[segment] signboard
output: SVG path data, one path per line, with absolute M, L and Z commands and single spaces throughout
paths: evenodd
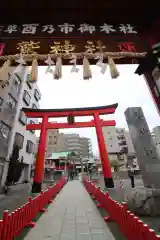
M 43 54 L 69 54 L 82 52 L 87 53 L 93 53 L 101 51 L 106 52 L 144 52 L 148 51 L 148 46 L 141 37 L 138 33 L 135 27 L 130 24 L 126 24 L 112 25 L 105 23 L 98 25 L 90 25 L 85 23 L 77 25 L 66 23 L 62 24 L 50 24 L 46 25 L 40 24 L 4 25 L 0 25 L 0 55 L 11 55 L 17 54 L 21 52 L 24 54 L 30 54 L 34 53 Z
M 57 34 L 62 36 L 69 35 L 80 35 L 78 34 L 87 35 L 103 34 L 108 35 L 118 35 L 122 34 L 123 35 L 132 34 L 136 35 L 138 33 L 135 27 L 130 24 L 126 24 L 112 25 L 104 23 L 98 26 L 94 25 L 87 24 L 85 23 L 77 25 L 73 24 L 65 23 L 63 24 L 54 24 L 56 25 L 50 24 L 46 25 L 40 24 L 36 24 L 8 25 L 0 25 L 0 31 L 3 35 L 7 36 L 28 35 L 30 34 L 30 36 L 37 35 L 42 36 L 46 35 L 51 36 L 57 36 Z

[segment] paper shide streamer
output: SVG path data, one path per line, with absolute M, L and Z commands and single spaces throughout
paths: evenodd
M 88 79 L 92 78 L 92 72 L 91 71 L 89 62 L 87 58 L 85 57 L 87 56 L 84 56 L 83 61 L 83 79 L 86 80 L 90 80 Z
M 99 60 L 97 61 L 96 66 L 100 67 L 102 69 L 99 71 L 103 74 L 105 74 L 105 73 L 107 69 L 107 64 L 103 63 L 104 57 L 102 52 L 101 54 L 100 54 L 94 58 Z
M 77 59 L 76 55 L 73 55 L 71 61 L 70 59 L 70 63 L 74 64 L 73 65 L 71 71 L 71 73 L 78 73 L 79 72 L 79 68 L 77 66 Z
M 46 64 L 48 65 L 45 73 L 47 74 L 48 73 L 52 73 L 53 75 L 53 71 L 52 66 L 56 64 L 54 62 L 51 58 L 49 54 L 48 57 L 45 61 Z
M 54 74 L 54 79 L 59 80 L 61 77 L 62 79 L 62 58 L 61 57 L 57 57 L 55 69 Z

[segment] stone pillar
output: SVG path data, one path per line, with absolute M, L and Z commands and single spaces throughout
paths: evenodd
M 127 108 L 126 112 L 125 110 L 125 115 L 126 119 L 129 129 L 132 141 L 135 149 L 138 162 L 140 169 L 140 170 L 144 184 L 145 187 L 155 188 L 156 189 L 160 189 L 160 159 L 157 151 L 156 146 L 152 138 L 150 133 L 149 128 L 142 110 L 140 107 L 133 107 L 131 108 Z

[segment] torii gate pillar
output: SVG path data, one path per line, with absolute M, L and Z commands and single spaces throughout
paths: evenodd
M 111 171 L 110 163 L 107 150 L 106 147 L 104 138 L 102 129 L 101 122 L 99 115 L 100 114 L 94 114 L 94 120 L 95 124 L 96 132 L 98 143 L 99 150 L 102 166 L 102 170 L 103 170 L 105 186 L 109 188 L 114 188 L 114 184 Z
M 48 117 L 46 116 L 45 115 L 42 121 L 40 135 L 38 150 L 38 152 L 35 167 L 34 182 L 33 180 L 32 191 L 33 193 L 37 193 L 41 192 L 42 188 L 43 178 L 44 171 L 44 167 L 45 161 L 44 162 L 45 156 L 46 143 L 47 135 L 47 130 L 46 126 L 48 122 Z

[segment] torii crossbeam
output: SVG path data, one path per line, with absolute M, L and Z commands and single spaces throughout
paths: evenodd
M 40 192 L 42 187 L 45 156 L 46 141 L 47 135 L 47 130 L 50 129 L 68 128 L 91 127 L 95 127 L 96 131 L 101 161 L 105 184 L 106 188 L 113 188 L 114 184 L 111 171 L 110 164 L 106 147 L 103 134 L 102 127 L 107 126 L 115 126 L 116 122 L 113 120 L 108 120 L 108 121 L 100 119 L 100 115 L 113 114 L 117 108 L 118 104 L 114 104 L 112 105 L 96 107 L 81 108 L 63 109 L 38 109 L 22 108 L 28 118 L 42 118 L 42 123 L 34 124 L 28 124 L 26 127 L 27 130 L 40 130 L 40 139 L 36 163 L 34 179 L 32 189 L 32 193 L 36 193 Z M 64 123 L 48 122 L 49 118 L 66 117 L 69 116 L 93 116 L 93 120 L 85 122 L 75 122 L 72 124 Z

